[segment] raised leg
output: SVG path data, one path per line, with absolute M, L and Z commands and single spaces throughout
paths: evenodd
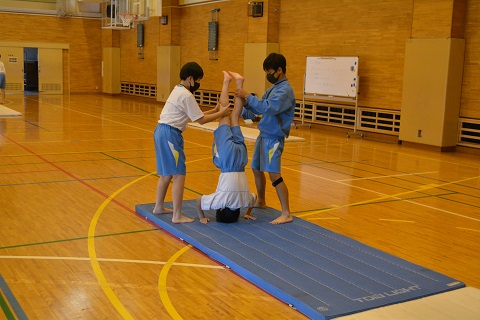
M 234 126 L 238 126 L 239 124 L 239 119 L 243 109 L 243 101 L 241 97 L 236 96 L 234 102 L 234 108 L 232 113 L 231 114 L 231 125 Z M 230 75 L 232 76 L 235 81 L 236 87 L 236 89 L 243 89 L 244 77 L 237 73 L 229 71 Z
M 229 96 L 228 91 L 229 85 L 232 79 L 231 75 L 226 71 L 223 71 L 224 77 L 224 79 L 220 96 L 219 103 L 223 106 L 227 106 L 229 103 Z M 230 119 L 228 115 L 227 116 L 221 117 L 219 120 L 219 126 L 225 124 L 229 124 L 230 126 Z

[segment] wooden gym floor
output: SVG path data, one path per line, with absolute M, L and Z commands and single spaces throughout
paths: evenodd
M 305 319 L 302 315 L 183 242 L 137 216 L 134 210 L 136 204 L 154 202 L 157 179 L 152 136 L 162 105 L 155 101 L 125 96 L 91 95 L 54 96 L 8 94 L 6 106 L 22 113 L 21 117 L 0 118 L 0 274 L 18 302 L 18 307 L 31 319 Z M 443 153 L 401 146 L 394 142 L 352 138 L 347 140 L 345 133 L 321 128 L 300 127 L 292 130 L 291 135 L 307 138 L 305 142 L 287 143 L 284 154 L 282 173 L 290 193 L 290 204 L 293 214 L 384 251 L 465 282 L 470 287 L 480 288 L 480 181 L 479 156 L 463 153 Z M 195 199 L 199 194 L 214 192 L 219 173 L 211 161 L 212 132 L 189 128 L 184 134 L 187 159 L 187 174 L 184 199 Z M 267 186 L 268 206 L 280 208 L 274 188 Z M 252 173 L 247 166 L 251 189 L 255 190 Z M 251 156 L 254 142 L 246 142 Z M 7 302 L 6 310 L 16 308 Z M 4 309 L 0 319 L 8 318 Z M 166 200 L 172 200 L 170 189 Z

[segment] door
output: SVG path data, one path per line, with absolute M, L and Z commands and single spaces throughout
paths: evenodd
M 5 67 L 6 75 L 6 91 L 11 91 L 24 92 L 24 51 L 23 47 L 0 47 L 0 53 L 1 57 L 0 60 L 4 63 Z
M 40 93 L 57 94 L 63 94 L 63 53 L 61 48 L 38 48 L 38 79 L 39 77 L 38 89 Z
M 24 91 L 38 91 L 38 48 L 24 48 L 24 64 L 25 82 L 25 86 Z

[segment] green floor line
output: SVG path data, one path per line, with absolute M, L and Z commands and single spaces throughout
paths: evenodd
M 12 311 L 10 309 L 8 304 L 4 298 L 2 292 L 0 292 L 0 306 L 3 311 L 3 312 L 8 320 L 16 320 L 15 316 L 14 316 Z
M 8 246 L 0 247 L 0 250 L 4 249 L 8 249 L 24 247 L 40 245 L 56 243 L 75 241 L 88 239 L 88 236 L 84 237 L 66 239 L 56 240 L 41 242 L 22 244 Z M 159 228 L 153 228 L 155 229 L 150 229 L 133 231 L 123 232 L 110 234 L 100 235 L 96 235 L 95 238 L 99 238 L 106 237 L 121 235 L 139 233 L 144 232 L 148 232 L 160 230 Z

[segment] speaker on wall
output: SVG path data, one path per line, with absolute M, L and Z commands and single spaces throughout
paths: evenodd
M 137 26 L 137 47 L 144 47 L 144 24 L 140 24 L 140 22 Z
M 249 3 L 248 1 L 248 16 L 254 17 L 262 17 L 263 15 L 263 2 L 254 2 L 250 1 Z
M 257 3 L 252 6 L 252 16 L 255 17 L 262 17 L 263 15 L 263 2 L 261 3 Z
M 218 22 L 216 21 L 212 21 L 208 23 L 208 50 L 211 51 L 217 51 L 218 49 Z

